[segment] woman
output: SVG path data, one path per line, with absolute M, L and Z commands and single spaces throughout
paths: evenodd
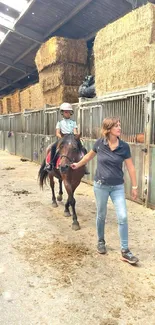
M 103 120 L 101 132 L 101 138 L 96 141 L 92 149 L 78 163 L 74 163 L 70 166 L 74 169 L 76 169 L 87 163 L 97 155 L 97 168 L 94 181 L 94 191 L 96 199 L 97 211 L 97 216 L 96 220 L 98 240 L 97 250 L 101 254 L 105 254 L 106 250 L 104 232 L 107 209 L 107 204 L 109 196 L 114 204 L 117 216 L 120 239 L 122 259 L 132 264 L 138 263 L 138 258 L 132 254 L 128 247 L 128 230 L 127 213 L 125 196 L 123 175 L 122 164 L 125 163 L 131 179 L 132 187 L 132 196 L 134 200 L 137 198 L 137 188 L 135 168 L 132 161 L 129 145 L 120 139 L 121 129 L 120 119 L 116 117 L 108 117 Z

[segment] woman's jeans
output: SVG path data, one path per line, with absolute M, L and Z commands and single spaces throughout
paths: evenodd
M 124 184 L 112 186 L 105 185 L 100 182 L 101 181 L 95 182 L 94 180 L 94 191 L 96 199 L 97 209 L 97 215 L 96 222 L 98 238 L 98 241 L 102 241 L 104 240 L 104 236 L 105 222 L 107 211 L 107 204 L 109 195 L 115 207 L 117 217 L 118 227 L 120 238 L 121 249 L 127 249 L 128 247 L 128 228 L 127 213 L 125 195 L 124 188 Z

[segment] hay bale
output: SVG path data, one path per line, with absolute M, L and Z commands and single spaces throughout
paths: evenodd
M 154 61 L 155 53 L 155 6 L 150 3 L 137 9 L 99 31 L 96 37 L 94 45 L 95 63 L 95 72 L 96 90 L 97 96 L 102 96 L 107 92 L 116 91 L 139 86 L 143 86 L 151 82 L 155 82 L 155 59 Z
M 20 100 L 20 92 L 18 89 L 16 92 L 12 94 L 11 99 L 11 112 L 13 113 L 17 113 L 21 111 Z
M 62 86 L 62 85 L 52 90 L 51 90 L 45 93 L 44 94 L 45 103 L 49 105 L 56 106 L 60 105 L 63 102 L 67 102 L 74 103 L 78 102 L 78 91 L 79 87 L 75 86 Z
M 4 100 L 0 99 L 0 115 L 3 114 L 3 101 Z
M 7 106 L 7 102 L 6 97 L 3 97 L 2 101 L 2 105 L 3 109 L 2 114 L 8 114 Z
M 20 96 L 21 110 L 22 112 L 26 110 L 26 109 L 30 109 L 31 107 L 31 96 L 30 87 L 29 87 L 27 88 L 26 88 L 22 91 L 20 92 Z
M 53 64 L 60 63 L 75 63 L 86 64 L 87 62 L 87 46 L 85 41 L 83 40 L 68 39 L 60 37 L 53 37 L 50 39 L 41 46 L 36 55 L 35 60 L 36 65 L 38 70 L 38 72 L 42 71 L 43 69 Z
M 3 114 L 7 114 L 11 113 L 11 95 L 7 95 L 9 96 L 5 96 L 3 99 Z
M 43 94 L 41 87 L 39 83 L 36 84 L 30 87 L 30 93 L 31 101 L 30 108 L 33 109 L 43 109 L 45 101 L 44 103 L 44 99 Z
M 60 86 L 60 85 L 71 86 L 80 86 L 86 74 L 86 66 L 84 65 L 68 63 L 62 64 L 64 63 L 60 64 L 57 64 L 47 68 L 43 70 L 43 71 L 39 73 L 39 81 L 43 92 L 47 92 L 48 91 L 56 88 Z

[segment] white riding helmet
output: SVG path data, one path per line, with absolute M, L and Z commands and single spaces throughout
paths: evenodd
M 73 109 L 71 104 L 66 102 L 65 102 L 61 104 L 60 107 L 60 113 L 63 114 L 63 111 L 70 111 L 71 115 L 73 114 Z

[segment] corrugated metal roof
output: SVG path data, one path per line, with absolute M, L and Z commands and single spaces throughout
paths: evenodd
M 84 38 L 89 39 L 94 37 L 96 32 L 101 28 L 132 10 L 132 9 L 137 1 L 136 6 L 140 5 L 147 0 L 63 0 L 27 0 L 29 7 L 26 12 L 20 14 L 17 9 L 13 9 L 4 3 L 11 0 L 0 1 L 0 11 L 12 15 L 16 20 L 14 28 L 4 27 L 0 22 L 0 33 L 5 31 L 6 37 L 2 44 L 0 44 L 0 96 L 11 90 L 13 90 L 17 87 L 23 87 L 29 82 L 33 81 L 37 76 L 34 60 L 36 52 L 42 43 L 52 36 L 55 35 L 71 38 Z M 13 5 L 14 0 L 12 0 Z

